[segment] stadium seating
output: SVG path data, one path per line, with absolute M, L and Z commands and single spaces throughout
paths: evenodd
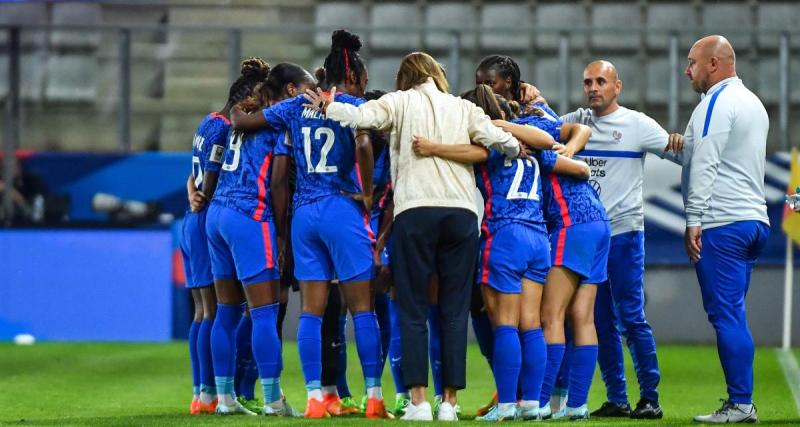
M 204 31 L 133 30 L 132 35 L 132 129 L 134 150 L 149 148 L 184 150 L 198 119 L 209 110 L 222 107 L 230 78 L 230 36 L 225 26 L 242 28 L 241 55 L 260 55 L 272 63 L 288 60 L 312 69 L 319 66 L 330 45 L 330 29 L 341 27 L 373 28 L 362 32 L 372 88 L 392 89 L 400 57 L 411 50 L 429 50 L 447 66 L 449 75 L 460 82 L 454 93 L 472 85 L 475 63 L 488 53 L 507 53 L 519 61 L 524 79 L 534 82 L 557 104 L 562 74 L 558 60 L 559 30 L 578 30 L 570 34 L 569 109 L 582 105 L 581 70 L 587 61 L 597 58 L 613 58 L 624 78 L 623 102 L 632 108 L 647 109 L 660 121 L 665 121 L 670 72 L 682 73 L 688 48 L 698 36 L 712 32 L 727 33 L 738 53 L 739 75 L 758 93 L 772 112 L 778 101 L 778 31 L 793 30 L 800 19 L 800 3 L 789 0 L 693 2 L 674 0 L 495 1 L 369 0 L 239 0 L 223 4 L 206 0 L 168 0 L 143 6 L 135 2 L 49 3 L 0 3 L 0 24 L 105 25 L 208 25 L 217 29 Z M 102 112 L 103 120 L 83 120 L 82 129 L 54 133 L 45 127 L 26 127 L 24 147 L 75 150 L 99 148 L 110 150 L 117 149 L 115 133 L 119 75 L 118 30 L 112 29 L 93 31 L 59 30 L 22 32 L 22 80 L 23 117 L 55 123 L 68 122 L 90 107 L 94 116 Z M 0 30 L 0 99 L 7 93 L 7 33 Z M 669 31 L 679 35 L 679 70 L 668 70 Z M 681 111 L 690 110 L 697 98 L 681 74 L 679 81 Z M 460 65 L 450 64 L 451 30 L 460 33 Z M 793 71 L 800 69 L 800 34 L 791 37 Z M 792 85 L 791 99 L 795 110 L 800 102 L 800 85 Z M 278 25 L 293 25 L 290 31 L 274 31 Z M 100 141 L 85 135 L 109 135 Z M 380 30 L 408 26 L 408 31 Z M 304 30 L 302 25 L 318 26 Z

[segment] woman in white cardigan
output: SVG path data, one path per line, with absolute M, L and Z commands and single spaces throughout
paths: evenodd
M 466 347 L 468 312 L 478 244 L 475 180 L 472 165 L 437 158 L 417 156 L 411 147 L 415 136 L 450 145 L 474 143 L 498 150 L 510 157 L 520 156 L 520 143 L 510 134 L 493 125 L 483 110 L 466 100 L 450 95 L 443 69 L 428 53 L 415 52 L 403 58 L 397 76 L 397 90 L 358 107 L 335 102 L 333 89 L 328 93 L 308 92 L 309 106 L 323 111 L 328 118 L 359 129 L 377 129 L 390 132 L 391 177 L 394 190 L 394 213 L 392 265 L 401 320 L 402 364 L 405 381 L 410 391 L 411 402 L 403 419 L 432 420 L 431 406 L 425 399 L 427 383 L 427 343 L 428 285 L 431 274 L 439 273 L 439 302 L 442 330 L 442 371 L 445 396 L 438 415 L 440 420 L 456 420 L 456 391 L 465 387 L 466 373 Z

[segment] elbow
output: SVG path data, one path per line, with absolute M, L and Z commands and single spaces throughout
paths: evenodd
M 591 176 L 591 171 L 589 165 L 584 163 L 582 166 L 582 170 L 580 176 L 581 179 L 588 180 Z

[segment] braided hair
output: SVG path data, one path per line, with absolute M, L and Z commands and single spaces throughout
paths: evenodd
M 511 82 L 510 92 L 511 92 L 513 101 L 521 101 L 521 76 L 519 66 L 511 57 L 502 55 L 491 55 L 482 59 L 477 68 L 479 70 L 494 70 L 498 76 L 504 79 L 510 78 Z
M 252 96 L 255 88 L 267 78 L 270 70 L 269 64 L 262 59 L 257 57 L 252 57 L 242 61 L 241 66 L 240 75 L 231 86 L 229 91 L 228 102 L 229 105 L 234 105 Z
M 324 61 L 323 69 L 319 70 L 315 73 L 320 82 L 320 86 L 327 89 L 333 85 L 346 82 L 351 72 L 354 74 L 355 81 L 359 82 L 366 68 L 365 65 L 358 52 L 362 46 L 360 37 L 343 29 L 333 31 L 332 38 L 331 49 Z

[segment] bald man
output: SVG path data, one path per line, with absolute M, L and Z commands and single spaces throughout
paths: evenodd
M 630 417 L 640 419 L 658 419 L 663 417 L 657 388 L 660 376 L 653 333 L 644 313 L 644 237 L 643 198 L 642 192 L 645 154 L 652 153 L 665 158 L 667 149 L 680 150 L 682 143 L 681 135 L 670 135 L 657 123 L 645 114 L 620 106 L 618 101 L 623 85 L 614 64 L 600 60 L 587 65 L 583 74 L 583 87 L 589 106 L 563 116 L 564 121 L 585 124 L 591 128 L 592 134 L 584 151 L 575 155 L 590 164 L 592 176 L 590 182 L 598 193 L 607 211 L 611 226 L 611 242 L 608 266 L 608 281 L 598 286 L 595 310 L 595 320 L 598 338 L 598 360 L 607 391 L 607 402 L 590 415 L 602 417 Z M 640 400 L 632 411 L 627 397 L 621 334 L 625 336 L 633 358 L 640 389 Z
M 753 267 L 767 240 L 769 228 L 764 186 L 766 146 L 769 121 L 767 113 L 758 97 L 745 87 L 736 74 L 734 49 L 723 36 L 709 36 L 697 41 L 689 52 L 686 73 L 694 90 L 701 94 L 701 100 L 693 112 L 685 132 L 686 144 L 683 163 L 682 186 L 686 216 L 685 246 L 688 256 L 695 267 L 707 316 L 716 331 L 718 352 L 727 384 L 728 398 L 718 411 L 694 418 L 697 422 L 716 423 L 741 422 L 752 423 L 757 421 L 756 407 L 752 404 L 754 346 L 746 318 L 745 300 Z

